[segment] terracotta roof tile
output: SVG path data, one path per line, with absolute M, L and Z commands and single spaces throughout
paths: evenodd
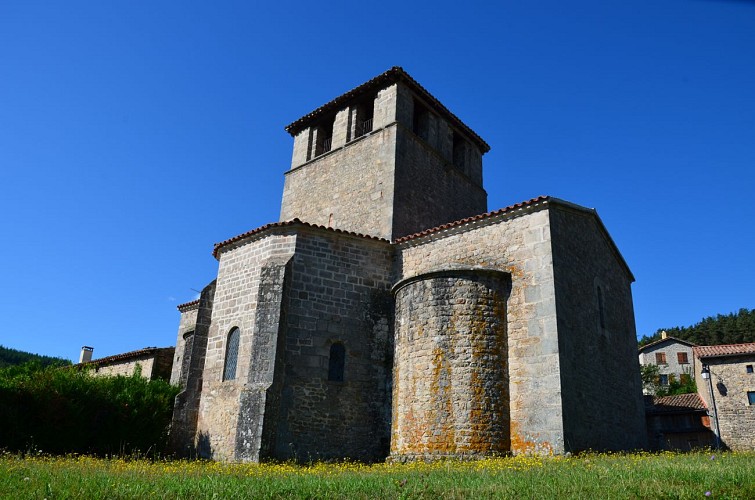
M 395 66 L 365 83 L 347 92 L 288 125 L 284 129 L 293 136 L 315 121 L 329 114 L 334 113 L 348 105 L 366 92 L 373 90 L 378 90 L 398 81 L 405 83 L 427 101 L 430 106 L 437 112 L 449 118 L 452 124 L 469 136 L 471 140 L 477 144 L 483 154 L 489 151 L 490 147 L 483 139 L 451 112 L 431 94 L 399 66 Z
M 180 312 L 183 312 L 197 308 L 199 305 L 199 300 L 195 300 L 189 302 L 183 303 L 178 305 L 177 308 Z
M 693 348 L 696 344 L 680 339 L 668 335 L 665 339 L 661 339 L 650 343 L 643 346 L 638 349 L 640 353 L 641 352 L 647 349 L 658 345 L 664 342 L 670 341 L 674 341 L 686 345 Z
M 222 248 L 229 245 L 240 241 L 251 236 L 262 233 L 270 229 L 295 226 L 321 229 L 341 234 L 345 234 L 362 238 L 378 241 L 382 241 L 388 243 L 386 239 L 354 232 L 323 226 L 301 221 L 300 219 L 296 218 L 289 221 L 276 222 L 265 225 L 233 237 L 214 245 L 213 256 L 217 259 Z
M 741 344 L 715 345 L 713 346 L 697 346 L 693 348 L 694 355 L 698 358 L 721 357 L 752 354 L 755 354 L 755 343 L 743 343 Z
M 469 217 L 431 228 L 396 239 L 393 243 L 402 243 L 424 236 L 476 221 L 489 218 L 531 206 L 551 200 L 550 196 L 540 196 L 535 198 L 493 211 Z
M 74 365 L 78 367 L 91 366 L 89 365 L 97 366 L 113 362 L 140 358 L 168 350 L 174 350 L 174 347 L 166 347 L 162 348 L 154 347 L 147 347 L 142 349 L 92 360 L 91 361 Z
M 707 409 L 704 402 L 697 393 L 685 394 L 661 397 L 652 397 L 652 411 L 658 413 L 686 411 L 698 411 Z

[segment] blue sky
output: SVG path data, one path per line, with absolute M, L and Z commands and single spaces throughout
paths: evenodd
M 649 334 L 662 327 L 692 324 L 706 316 L 755 307 L 755 210 L 753 203 L 755 156 L 755 2 L 699 0 L 432 2 L 387 1 L 375 2 L 67 2 L 8 0 L 0 2 L 0 313 L 0 345 L 74 359 L 82 345 L 94 345 L 96 357 L 175 342 L 178 320 L 177 304 L 194 299 L 197 291 L 214 278 L 218 264 L 211 255 L 213 243 L 278 219 L 284 172 L 290 164 L 292 140 L 282 127 L 322 104 L 397 64 L 407 71 L 493 147 L 483 161 L 490 210 L 545 194 L 596 208 L 638 280 L 633 286 L 638 335 Z

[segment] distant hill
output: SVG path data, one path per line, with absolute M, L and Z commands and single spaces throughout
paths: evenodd
M 0 345 L 0 368 L 19 365 L 23 364 L 30 361 L 38 361 L 42 366 L 53 365 L 57 365 L 61 366 L 70 365 L 70 361 L 65 359 L 41 355 L 26 352 L 5 347 Z
M 672 327 L 659 329 L 651 336 L 644 335 L 639 341 L 639 347 L 661 339 L 661 331 L 666 331 L 668 335 L 699 345 L 713 345 L 755 342 L 755 309 L 749 310 L 744 308 L 735 313 L 724 315 L 720 314 L 714 317 L 707 317 L 695 325 L 688 327 Z

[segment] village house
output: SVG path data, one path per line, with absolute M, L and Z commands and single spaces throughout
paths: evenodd
M 160 348 L 154 347 L 149 347 L 129 352 L 92 360 L 93 348 L 89 346 L 83 346 L 81 352 L 79 363 L 75 367 L 89 370 L 93 375 L 102 376 L 130 376 L 138 371 L 141 376 L 150 380 L 160 379 L 168 381 L 171 377 L 173 360 L 175 348 L 171 347 Z
M 755 343 L 711 346 L 695 346 L 693 352 L 698 365 L 697 378 L 698 394 L 704 401 L 712 418 L 712 429 L 719 435 L 721 445 L 732 450 L 755 450 Z
M 674 380 L 684 382 L 687 377 L 694 378 L 696 373 L 695 362 L 692 351 L 694 344 L 668 335 L 662 330 L 660 339 L 639 348 L 639 365 L 657 365 L 659 370 L 659 379 L 658 383 L 661 387 L 666 386 Z

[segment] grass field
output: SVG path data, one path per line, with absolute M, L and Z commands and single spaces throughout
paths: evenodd
M 364 465 L 351 463 L 299 466 L 291 464 L 226 464 L 196 461 L 159 461 L 116 459 L 98 459 L 81 456 L 63 457 L 0 455 L 0 497 L 16 499 L 99 498 L 312 498 L 541 498 L 549 499 L 588 498 L 732 498 L 755 499 L 755 453 L 712 453 L 678 454 L 658 454 L 604 455 L 585 455 L 577 457 L 515 457 L 463 462 L 449 461 L 430 463 Z

